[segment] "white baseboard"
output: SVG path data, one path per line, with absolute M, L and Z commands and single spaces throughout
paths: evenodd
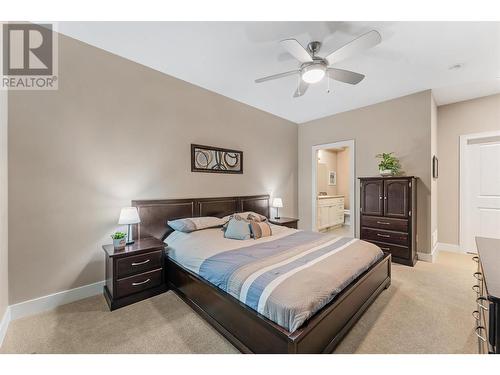
M 417 252 L 417 256 L 419 260 L 430 262 L 434 262 L 439 252 L 444 251 L 451 252 L 460 253 L 464 254 L 465 252 L 461 249 L 459 245 L 438 242 L 434 247 L 431 253 L 425 253 Z
M 417 256 L 418 260 L 434 263 L 438 254 L 440 250 L 439 249 L 438 244 L 435 245 L 437 246 L 434 246 L 431 252 L 432 253 L 427 253 L 417 252 Z
M 11 320 L 11 311 L 9 306 L 8 305 L 1 321 L 0 322 L 0 347 L 2 346 L 7 330 L 8 327 Z
M 459 245 L 454 244 L 444 243 L 438 242 L 437 245 L 438 250 L 441 251 L 445 251 L 461 253 L 465 253 L 466 252 L 462 250 Z
M 72 289 L 52 294 L 12 305 L 10 305 L 10 319 L 13 320 L 27 316 L 50 310 L 59 306 L 102 293 L 102 289 L 104 285 L 104 280 L 99 282 Z

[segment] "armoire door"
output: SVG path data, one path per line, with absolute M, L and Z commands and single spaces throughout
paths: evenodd
M 384 188 L 383 179 L 377 180 L 363 180 L 361 188 L 361 205 L 362 213 L 366 215 L 370 215 L 383 216 L 383 196 Z
M 409 215 L 409 185 L 410 181 L 405 179 L 386 179 L 384 182 L 384 215 L 388 217 L 403 218 L 407 218 Z

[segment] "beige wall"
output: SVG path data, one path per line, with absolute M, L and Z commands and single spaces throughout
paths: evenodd
M 500 130 L 500 94 L 438 107 L 438 134 L 439 168 L 438 203 L 438 214 L 439 242 L 458 245 L 459 241 L 459 139 L 461 135 Z
M 430 232 L 432 249 L 437 245 L 438 235 L 438 179 L 432 178 L 432 159 L 434 155 L 439 158 L 438 151 L 437 129 L 438 125 L 437 114 L 437 106 L 434 99 L 431 94 L 431 153 L 430 157 L 431 169 L 431 225 Z
M 7 193 L 8 185 L 8 165 L 7 160 L 8 154 L 7 150 L 8 138 L 7 128 L 8 110 L 8 96 L 6 91 L 0 89 L 0 322 L 8 305 L 8 218 L 8 197 Z
M 329 195 L 337 195 L 337 186 L 328 185 L 329 181 L 329 171 L 337 171 L 337 152 L 331 150 L 325 149 L 323 150 L 318 150 L 317 175 L 317 193 L 321 192 L 325 192 Z
M 376 153 L 392 151 L 399 157 L 406 174 L 419 177 L 418 190 L 418 251 L 430 253 L 430 188 L 431 172 L 430 168 L 431 140 L 431 91 L 425 91 L 411 95 L 306 123 L 299 126 L 299 226 L 304 229 L 310 229 L 312 225 L 311 156 L 312 146 L 355 139 L 355 152 L 356 176 L 372 176 L 378 173 Z M 356 213 L 359 212 L 359 181 L 356 179 Z M 359 233 L 359 215 L 356 215 L 356 233 Z
M 297 125 L 287 121 L 61 35 L 59 39 L 59 90 L 50 92 L 18 91 L 9 93 L 9 252 L 10 304 L 103 280 L 104 272 L 102 245 L 110 242 L 109 235 L 115 229 L 121 207 L 129 205 L 131 199 L 201 197 L 271 193 L 284 199 L 283 216 L 297 216 Z M 244 151 L 244 175 L 191 173 L 190 169 L 190 142 L 237 149 Z

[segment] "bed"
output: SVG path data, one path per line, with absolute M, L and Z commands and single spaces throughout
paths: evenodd
M 390 285 L 390 255 L 384 254 L 372 244 L 352 238 L 337 238 L 281 227 L 273 226 L 273 236 L 257 240 L 240 241 L 224 239 L 220 228 L 204 230 L 187 234 L 173 231 L 166 225 L 166 221 L 184 217 L 211 216 L 222 217 L 235 212 L 254 211 L 269 218 L 269 195 L 215 198 L 133 201 L 139 212 L 142 221 L 134 230 L 136 236 L 166 239 L 169 253 L 166 259 L 166 282 L 177 294 L 243 353 L 326 353 L 332 351 L 349 329 L 380 293 Z M 316 303 L 301 304 L 307 298 Z M 253 254 L 265 254 L 259 258 Z

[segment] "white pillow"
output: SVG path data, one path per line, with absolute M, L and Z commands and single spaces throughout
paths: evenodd
M 185 218 L 166 222 L 171 228 L 177 231 L 188 233 L 199 230 L 209 228 L 217 227 L 221 226 L 225 224 L 227 220 L 222 219 L 215 217 L 194 217 L 190 218 Z

